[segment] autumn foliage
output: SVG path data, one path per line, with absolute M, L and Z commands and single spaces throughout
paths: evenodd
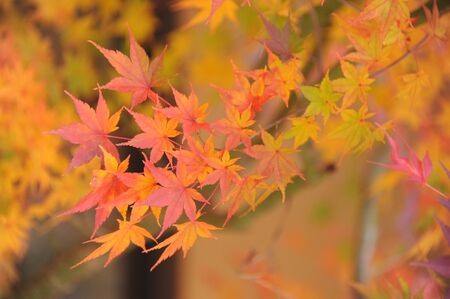
M 307 168 L 322 169 L 328 162 L 337 167 L 348 157 L 363 155 L 386 149 L 391 157 L 369 154 L 366 165 L 386 174 L 370 187 L 387 198 L 392 190 L 405 190 L 404 197 L 413 192 L 421 195 L 436 212 L 429 228 L 398 264 L 370 283 L 352 282 L 352 287 L 360 293 L 377 298 L 429 298 L 447 292 L 450 275 L 450 240 L 448 191 L 450 177 L 447 169 L 450 137 L 447 123 L 450 112 L 448 95 L 435 96 L 445 83 L 445 74 L 440 74 L 434 52 L 450 53 L 450 45 L 445 36 L 450 20 L 441 18 L 436 0 L 427 7 L 401 0 L 371 0 L 355 4 L 342 1 L 343 7 L 333 13 L 332 23 L 341 33 L 330 33 L 326 43 L 321 42 L 320 24 L 315 24 L 314 7 L 333 5 L 330 1 L 311 1 L 311 17 L 316 33 L 303 38 L 294 19 L 306 13 L 291 1 L 281 4 L 286 12 L 282 25 L 260 1 L 176 1 L 175 9 L 199 9 L 185 26 L 209 26 L 214 31 L 226 17 L 236 23 L 236 12 L 244 9 L 255 15 L 264 34 L 256 39 L 260 63 L 249 69 L 240 66 L 230 57 L 225 58 L 232 71 L 234 83 L 231 87 L 212 83 L 209 87 L 220 99 L 219 104 L 201 96 L 187 77 L 182 85 L 164 71 L 164 58 L 175 50 L 170 43 L 150 57 L 134 36 L 133 30 L 128 27 L 129 53 L 103 47 L 101 42 L 88 41 L 117 73 L 110 81 L 99 77 L 100 84 L 91 87 L 98 96 L 95 109 L 69 89 L 63 101 L 71 102 L 78 117 L 59 128 L 51 122 L 41 129 L 47 142 L 59 142 L 55 135 L 74 145 L 66 170 L 57 169 L 65 178 L 95 160 L 101 160 L 100 168 L 93 170 L 88 191 L 70 209 L 51 212 L 58 219 L 91 210 L 95 215 L 92 233 L 88 242 L 99 246 L 73 268 L 107 254 L 106 266 L 133 244 L 146 252 L 163 249 L 157 262 L 148 268 L 152 270 L 180 250 L 185 256 L 199 238 L 220 239 L 220 232 L 237 218 L 255 211 L 264 202 L 278 200 L 282 204 L 291 201 L 287 187 L 292 184 L 302 185 L 315 178 Z M 120 156 L 130 147 L 140 152 L 143 172 L 130 172 L 130 156 Z M 405 139 L 409 129 L 430 137 L 429 142 L 411 144 Z M 103 234 L 103 224 L 112 217 L 118 217 L 116 230 Z M 118 106 L 108 99 L 114 93 L 127 95 L 127 104 Z M 430 270 L 416 275 L 397 275 L 409 267 Z M 219 223 L 208 220 L 217 208 L 226 208 Z M 22 73 L 21 64 L 9 66 L 0 64 L 1 68 Z M 420 24 L 412 11 L 423 10 L 424 20 Z M 419 291 L 415 283 L 421 279 L 429 285 Z M 260 281 L 277 292 L 274 281 Z M 439 240 L 433 246 L 427 239 Z

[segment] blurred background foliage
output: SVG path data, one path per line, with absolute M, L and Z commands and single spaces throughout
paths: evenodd
M 444 250 L 441 233 L 433 223 L 433 214 L 449 220 L 429 193 L 419 191 L 400 175 L 366 163 L 387 159 L 389 151 L 381 144 L 363 155 L 348 155 L 342 140 L 327 138 L 326 131 L 316 144 L 308 144 L 300 154 L 308 181 L 294 183 L 288 190 L 288 202 L 283 206 L 276 200 L 267 200 L 256 212 L 234 220 L 216 241 L 199 243 L 185 261 L 162 267 L 148 276 L 149 260 L 131 255 L 102 270 L 100 260 L 73 270 L 68 269 L 88 250 L 80 245 L 88 236 L 89 218 L 82 215 L 66 219 L 55 217 L 87 193 L 91 170 L 98 166 L 98 161 L 61 177 L 68 164 L 70 149 L 58 139 L 42 133 L 75 120 L 75 112 L 64 89 L 93 104 L 97 96 L 94 86 L 112 78 L 112 70 L 87 40 L 93 40 L 109 48 L 128 52 L 126 38 L 128 25 L 149 54 L 158 53 L 168 44 L 163 70 L 172 85 L 186 91 L 191 82 L 199 97 L 210 104 L 212 115 L 221 113 L 217 91 L 211 85 L 230 87 L 233 83 L 232 61 L 241 69 L 247 70 L 262 66 L 265 58 L 261 43 L 267 36 L 257 10 L 279 27 L 291 19 L 294 35 L 299 43 L 298 55 L 309 84 L 320 81 L 323 68 L 331 68 L 330 75 L 336 74 L 339 55 L 347 50 L 346 32 L 331 12 L 344 16 L 353 10 L 345 1 L 322 1 L 254 0 L 250 9 L 239 1 L 226 0 L 209 24 L 205 24 L 211 5 L 210 0 L 107 0 L 1 0 L 0 6 L 0 172 L 0 298 L 145 298 L 149 291 L 132 280 L 151 285 L 146 279 L 165 278 L 165 283 L 153 285 L 153 298 L 170 298 L 167 290 L 175 289 L 178 298 L 360 298 L 355 289 L 380 299 L 388 281 L 393 285 L 405 283 L 414 289 L 424 286 L 430 294 L 446 287 L 446 282 L 440 278 L 432 281 L 426 271 L 410 266 L 404 261 L 414 256 L 421 257 Z M 425 47 L 411 59 L 405 59 L 376 82 L 372 94 L 373 109 L 395 121 L 397 130 L 420 155 L 429 150 L 432 161 L 450 165 L 450 81 L 450 42 L 443 42 L 438 45 Z M 287 113 L 281 105 L 267 108 L 259 120 L 268 124 Z M 429 182 L 447 192 L 449 188 L 444 171 L 436 165 Z M 129 96 L 105 92 L 108 104 L 114 110 L 129 102 Z M 407 3 L 418 19 L 418 26 L 425 26 L 420 1 L 412 0 Z M 124 117 L 120 125 L 122 132 L 135 132 Z M 218 208 L 212 222 L 223 221 L 223 212 Z M 450 18 L 444 13 L 442 19 L 445 28 L 450 28 Z M 296 108 L 302 97 L 297 95 L 290 100 Z M 447 1 L 438 1 L 441 11 L 446 9 Z M 355 285 L 354 281 L 367 283 L 365 287 Z M 167 94 L 167 85 L 158 91 Z M 164 289 L 159 297 L 156 288 Z

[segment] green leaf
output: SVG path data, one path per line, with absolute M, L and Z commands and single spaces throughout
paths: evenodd
M 332 86 L 331 82 L 327 73 L 321 83 L 319 88 L 311 86 L 304 86 L 300 88 L 303 94 L 310 103 L 307 108 L 304 115 L 307 116 L 318 115 L 322 115 L 325 123 L 328 119 L 330 114 L 336 110 L 336 102 L 341 98 L 341 94 L 334 92 Z
M 343 122 L 339 127 L 330 134 L 331 137 L 344 138 L 347 142 L 346 146 L 355 152 L 361 152 L 371 147 L 375 140 L 380 140 L 380 136 L 372 123 L 366 120 L 373 116 L 373 113 L 368 113 L 366 106 L 364 106 L 358 111 L 350 109 L 344 110 L 341 114 Z
M 314 117 L 310 116 L 311 117 L 302 117 L 294 118 L 290 119 L 292 126 L 289 130 L 286 131 L 285 136 L 286 139 L 294 138 L 294 146 L 297 147 L 307 142 L 309 138 L 316 140 L 318 136 L 318 132 L 320 128 L 317 124 Z

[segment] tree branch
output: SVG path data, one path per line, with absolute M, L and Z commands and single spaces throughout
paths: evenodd
M 427 33 L 416 45 L 407 51 L 401 56 L 386 66 L 378 70 L 371 73 L 370 72 L 370 77 L 374 78 L 380 75 L 391 68 L 399 63 L 409 56 L 411 54 L 419 49 L 430 37 L 431 36 Z

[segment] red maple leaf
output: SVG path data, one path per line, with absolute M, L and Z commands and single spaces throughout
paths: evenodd
M 213 138 L 211 135 L 204 143 L 192 137 L 188 136 L 187 140 L 190 150 L 180 149 L 173 153 L 177 160 L 185 165 L 189 173 L 195 174 L 199 182 L 202 183 L 208 175 L 214 169 L 207 163 L 206 159 L 209 157 L 219 157 L 220 153 L 216 151 L 214 145 Z
M 159 101 L 160 96 L 151 89 L 160 82 L 156 77 L 157 70 L 161 67 L 166 47 L 151 63 L 145 51 L 136 41 L 130 29 L 129 31 L 130 47 L 130 57 L 128 57 L 121 52 L 107 49 L 100 46 L 94 42 L 89 40 L 106 58 L 114 68 L 118 72 L 120 76 L 113 79 L 106 84 L 100 87 L 106 89 L 122 92 L 132 93 L 132 108 L 146 100 L 147 98 L 156 103 L 160 102 Z
M 150 161 L 152 163 L 156 163 L 161 159 L 164 153 L 170 155 L 174 147 L 174 146 L 170 138 L 178 136 L 180 134 L 176 129 L 178 122 L 174 119 L 168 120 L 161 112 L 155 112 L 153 119 L 147 116 L 127 109 L 127 110 L 134 118 L 139 127 L 145 132 L 137 135 L 129 141 L 119 145 L 127 145 L 142 149 L 151 148 Z
M 223 200 L 230 188 L 232 182 L 238 182 L 240 179 L 238 172 L 245 168 L 241 166 L 234 163 L 240 158 L 235 158 L 231 159 L 228 151 L 225 151 L 221 158 L 213 157 L 206 157 L 206 162 L 214 169 L 205 179 L 202 186 L 207 185 L 211 185 L 219 182 L 222 198 Z
M 428 177 L 431 173 L 432 168 L 432 164 L 430 159 L 428 153 L 429 152 L 425 153 L 424 157 L 421 161 L 414 152 L 409 148 L 409 157 L 404 157 L 400 155 L 400 148 L 397 142 L 384 130 L 385 135 L 387 138 L 392 151 L 391 156 L 391 164 L 374 163 L 391 169 L 393 169 L 405 173 L 409 178 L 420 183 L 421 184 L 426 185 L 426 181 Z
M 188 172 L 184 164 L 178 162 L 175 174 L 169 170 L 148 165 L 147 166 L 155 179 L 161 187 L 151 193 L 144 201 L 138 203 L 138 206 L 143 205 L 148 205 L 152 207 L 167 207 L 165 214 L 162 228 L 159 236 L 167 229 L 178 220 L 184 210 L 185 213 L 191 221 L 195 221 L 196 217 L 196 209 L 195 200 L 202 202 L 207 202 L 205 198 L 197 191 L 192 187 L 196 179 L 196 175 Z
M 61 216 L 69 215 L 75 213 L 87 211 L 97 205 L 95 220 L 95 225 L 92 237 L 95 235 L 98 229 L 110 215 L 115 206 L 110 203 L 114 203 L 120 195 L 129 188 L 123 183 L 119 176 L 127 170 L 129 162 L 129 156 L 119 164 L 117 159 L 114 157 L 101 146 L 101 150 L 103 153 L 105 170 L 96 170 L 95 176 L 91 184 L 94 189 L 78 202 L 74 207 L 60 215 Z
M 110 112 L 100 90 L 96 110 L 92 109 L 87 103 L 81 101 L 67 91 L 64 92 L 71 97 L 82 123 L 74 123 L 55 130 L 49 131 L 49 134 L 57 135 L 74 144 L 80 145 L 75 152 L 66 173 L 74 168 L 89 162 L 96 156 L 102 157 L 102 152 L 98 146 L 102 146 L 117 159 L 119 158 L 118 152 L 114 144 L 108 138 L 108 134 L 117 130 L 117 124 L 120 118 L 121 109 L 110 117 Z
M 194 91 L 191 86 L 191 93 L 188 97 L 178 91 L 172 87 L 172 89 L 176 103 L 176 106 L 166 107 L 168 108 L 157 109 L 169 118 L 175 119 L 181 123 L 183 127 L 183 141 L 186 137 L 198 132 L 199 128 L 207 129 L 209 128 L 207 123 L 205 121 L 207 115 L 206 111 L 208 107 L 208 103 L 205 103 L 199 106 L 198 99 Z
M 255 124 L 255 120 L 251 118 L 251 111 L 250 107 L 245 109 L 241 114 L 235 107 L 231 106 L 226 109 L 227 114 L 227 118 L 219 120 L 212 125 L 213 128 L 221 133 L 226 135 L 225 149 L 229 150 L 233 149 L 239 145 L 241 141 L 247 147 L 251 147 L 251 136 L 257 133 L 253 130 L 248 128 Z
M 219 92 L 222 98 L 227 106 L 233 106 L 237 108 L 240 113 L 247 109 L 251 109 L 251 116 L 253 117 L 255 113 L 261 111 L 263 105 L 275 95 L 272 90 L 265 88 L 267 87 L 266 76 L 267 71 L 258 72 L 256 77 L 254 73 L 241 71 L 233 64 L 233 68 L 236 88 L 232 89 L 227 89 L 215 86 L 214 86 Z

